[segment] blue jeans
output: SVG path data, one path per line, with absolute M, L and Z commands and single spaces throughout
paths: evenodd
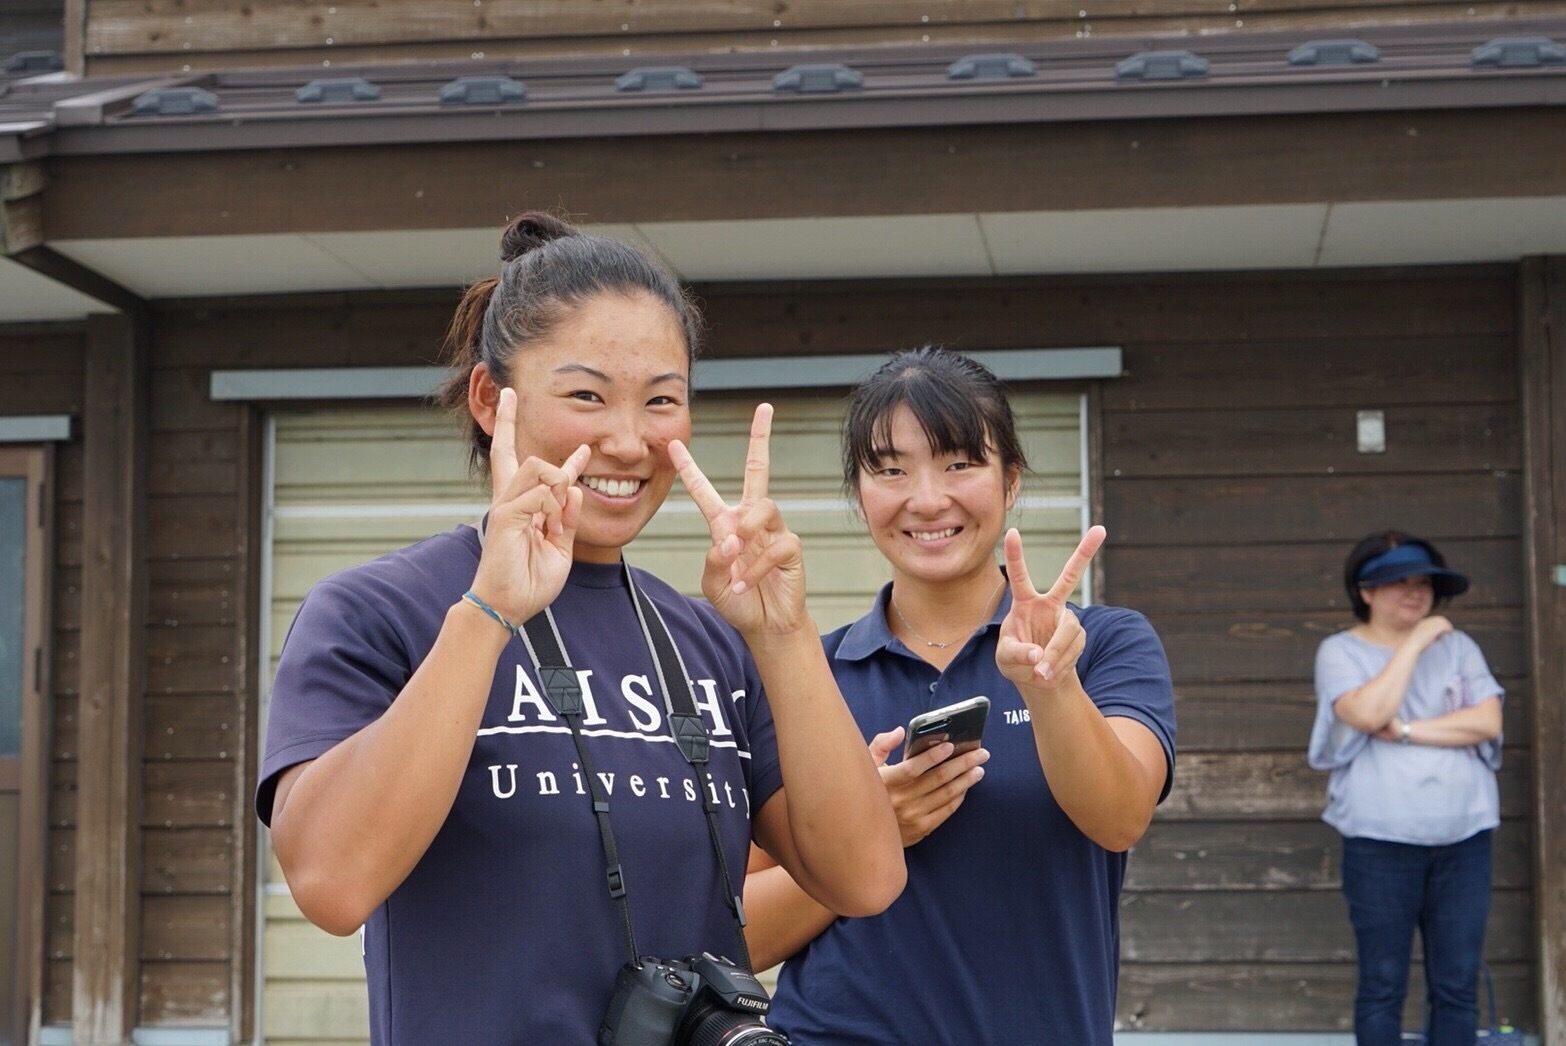
M 1490 895 L 1492 830 L 1484 830 L 1461 842 L 1442 846 L 1410 845 L 1363 838 L 1344 838 L 1342 880 L 1358 951 L 1358 982 L 1353 1012 L 1357 1046 L 1394 1046 L 1399 1043 L 1415 925 L 1420 929 L 1427 982 L 1428 1046 L 1474 1046 L 1477 1026 L 1477 982 Z

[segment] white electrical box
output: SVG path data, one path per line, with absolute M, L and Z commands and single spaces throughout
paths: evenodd
M 1362 410 L 1357 412 L 1357 448 L 1360 453 L 1384 453 L 1386 448 L 1386 440 L 1384 410 Z

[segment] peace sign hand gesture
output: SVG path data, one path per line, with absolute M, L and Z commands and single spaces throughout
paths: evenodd
M 1051 588 L 1042 595 L 1035 590 L 1028 576 L 1020 534 L 1015 528 L 1008 530 L 1004 540 L 1005 557 L 1013 598 L 1012 607 L 1001 625 L 996 655 L 997 668 L 1027 696 L 1028 690 L 1053 692 L 1075 676 L 1075 665 L 1085 645 L 1086 634 L 1074 613 L 1066 606 L 1066 600 L 1107 536 L 1104 527 L 1090 527 Z
M 805 608 L 805 581 L 801 544 L 797 536 L 788 530 L 775 503 L 768 496 L 772 405 L 758 404 L 753 418 L 740 502 L 729 505 L 696 464 L 688 449 L 679 440 L 669 442 L 669 453 L 683 483 L 708 525 L 713 544 L 707 553 L 702 581 L 702 592 L 726 620 L 746 635 L 791 633 L 811 624 Z
M 492 492 L 481 559 L 472 586 L 473 592 L 517 626 L 549 605 L 560 592 L 569 572 L 583 494 L 575 483 L 590 456 L 590 448 L 580 445 L 560 467 L 531 456 L 519 462 L 515 442 L 517 396 L 512 388 L 501 389 L 489 456 Z

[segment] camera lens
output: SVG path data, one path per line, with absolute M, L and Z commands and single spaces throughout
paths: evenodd
M 689 1046 L 788 1046 L 788 1040 L 782 1034 L 767 1027 L 760 1018 L 702 1000 L 692 1007 L 674 1041 Z

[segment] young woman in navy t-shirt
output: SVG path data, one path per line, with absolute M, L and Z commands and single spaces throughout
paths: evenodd
M 306 597 L 281 653 L 256 804 L 296 901 L 308 919 L 336 935 L 363 929 L 374 1044 L 587 1044 L 595 1041 L 629 937 L 611 898 L 590 785 L 608 802 L 639 953 L 672 960 L 703 951 L 739 956 L 703 807 L 712 806 L 727 862 L 738 872 L 753 839 L 833 910 L 862 916 L 884 909 L 904 885 L 903 858 L 889 801 L 833 680 L 805 605 L 801 547 L 767 496 L 770 406 L 756 410 L 741 501 L 728 505 L 690 459 L 690 372 L 701 321 L 676 281 L 630 246 L 580 233 L 549 215 L 525 214 L 505 230 L 501 277 L 474 285 L 462 300 L 447 343 L 456 369 L 444 398 L 468 417 L 472 459 L 490 474 L 493 496 L 483 527 L 464 526 L 324 580 Z M 710 603 L 687 599 L 642 571 L 629 572 L 668 627 L 710 741 L 711 759 L 699 768 L 686 761 L 671 738 L 663 692 L 620 556 L 663 503 L 677 472 L 709 524 L 713 540 L 702 581 Z M 592 766 L 587 770 L 515 627 L 548 608 L 582 691 L 581 736 Z

